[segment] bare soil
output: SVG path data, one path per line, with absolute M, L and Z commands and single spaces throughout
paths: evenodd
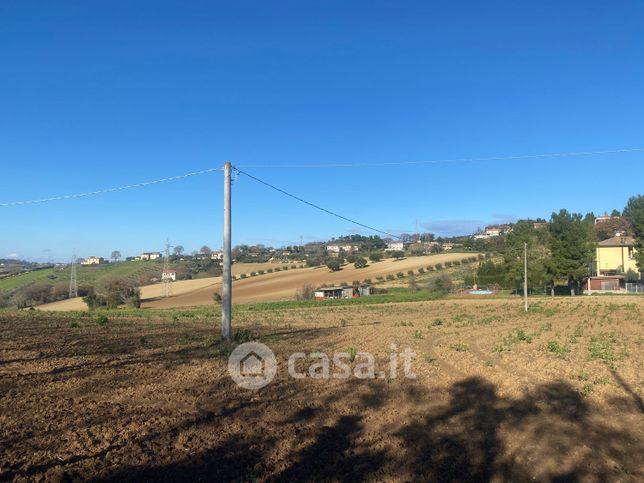
M 219 340 L 215 314 L 202 311 L 119 317 L 115 314 L 104 327 L 96 324 L 95 316 L 44 312 L 0 313 L 0 480 L 122 480 L 397 481 L 641 481 L 644 476 L 641 460 L 644 451 L 643 356 L 644 298 L 631 297 L 579 297 L 563 299 L 541 299 L 526 316 L 518 299 L 459 300 L 373 305 L 261 310 L 236 307 L 235 327 L 270 346 L 280 363 L 276 379 L 263 389 L 251 391 L 238 388 L 227 375 L 227 355 L 234 345 Z M 397 352 L 409 346 L 417 355 L 412 366 L 417 378 L 335 379 L 289 378 L 285 363 L 292 352 L 368 351 L 374 355 L 379 368 L 385 368 L 394 346 Z

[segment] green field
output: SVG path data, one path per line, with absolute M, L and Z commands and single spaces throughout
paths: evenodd
M 77 265 L 77 277 L 79 285 L 86 283 L 94 284 L 104 279 L 113 277 L 136 280 L 145 276 L 160 276 L 163 264 L 156 261 L 126 261 L 89 267 Z M 0 292 L 10 292 L 20 287 L 35 283 L 47 283 L 53 285 L 60 283 L 69 283 L 70 277 L 70 266 L 62 269 L 50 268 L 32 271 L 0 280 Z

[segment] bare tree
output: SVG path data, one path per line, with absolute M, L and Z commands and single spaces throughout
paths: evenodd
M 111 260 L 115 262 L 121 259 L 122 257 L 122 255 L 120 251 L 116 250 L 111 252 Z
M 182 245 L 178 245 L 174 247 L 173 251 L 174 255 L 179 256 L 181 256 L 184 252 L 184 248 Z
M 212 253 L 212 250 L 207 246 L 205 245 L 201 247 L 200 252 L 202 254 L 208 255 Z

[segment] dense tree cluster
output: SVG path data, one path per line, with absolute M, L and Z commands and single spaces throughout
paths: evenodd
M 631 197 L 622 215 L 615 209 L 610 220 L 595 223 L 595 216 L 591 213 L 584 216 L 578 213 L 570 213 L 564 209 L 552 215 L 546 226 L 532 221 L 520 221 L 514 224 L 511 231 L 498 249 L 503 258 L 503 262 L 495 263 L 489 260 L 482 262 L 477 271 L 477 282 L 481 285 L 497 284 L 507 288 L 519 289 L 523 283 L 524 273 L 524 247 L 527 246 L 528 269 L 528 280 L 531 288 L 541 288 L 549 286 L 553 292 L 556 285 L 567 285 L 572 288 L 578 287 L 582 278 L 590 274 L 594 253 L 595 242 L 605 239 L 604 234 L 609 233 L 614 228 L 622 234 L 631 234 L 635 237 L 637 262 L 640 272 L 644 272 L 644 196 Z M 632 281 L 640 278 L 634 273 L 628 273 L 627 278 Z

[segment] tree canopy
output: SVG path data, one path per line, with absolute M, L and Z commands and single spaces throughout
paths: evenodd
M 557 213 L 553 213 L 549 225 L 549 247 L 551 255 L 548 270 L 552 281 L 566 279 L 579 280 L 588 274 L 588 268 L 593 256 L 593 248 L 591 226 L 583 220 L 582 215 L 577 213 L 570 214 L 567 210 L 563 209 Z
M 624 210 L 623 216 L 630 222 L 635 240 L 635 247 L 637 251 L 635 254 L 637 266 L 640 272 L 644 274 L 644 195 L 639 195 L 630 198 Z

